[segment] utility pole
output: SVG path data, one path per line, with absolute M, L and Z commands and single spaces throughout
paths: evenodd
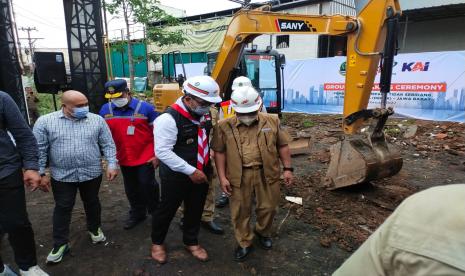
M 36 27 L 22 27 L 18 29 L 22 31 L 27 31 L 28 37 L 26 38 L 19 38 L 22 39 L 26 39 L 28 40 L 29 48 L 29 54 L 31 57 L 30 61 L 32 64 L 33 60 L 32 61 L 33 53 L 33 46 L 36 41 L 36 40 L 40 39 L 44 39 L 42 38 L 35 38 L 30 36 L 31 31 L 37 31 Z
M 25 66 L 23 57 L 21 49 L 21 44 L 19 39 L 18 30 L 16 23 L 16 16 L 15 11 L 11 0 L 10 2 L 10 8 L 12 15 L 12 23 L 14 31 L 14 36 L 16 37 L 17 47 L 18 45 L 17 50 L 19 57 L 20 61 L 20 65 L 22 73 L 23 75 L 25 72 Z

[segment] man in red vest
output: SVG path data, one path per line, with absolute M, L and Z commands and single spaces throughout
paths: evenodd
M 122 79 L 108 81 L 105 85 L 105 98 L 109 99 L 109 103 L 103 105 L 100 111 L 100 115 L 106 120 L 111 131 L 117 150 L 117 158 L 123 175 L 125 190 L 130 206 L 129 217 L 125 223 L 124 228 L 131 229 L 146 218 L 147 214 L 152 212 L 156 206 L 157 200 L 156 189 L 157 191 L 157 184 L 155 178 L 155 169 L 158 164 L 154 154 L 153 123 L 158 114 L 155 110 L 153 105 L 133 97 L 127 87 L 127 82 Z

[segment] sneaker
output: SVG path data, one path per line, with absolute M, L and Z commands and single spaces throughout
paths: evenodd
M 102 242 L 106 241 L 106 238 L 102 231 L 100 227 L 99 227 L 96 234 L 93 233 L 89 231 L 90 236 L 93 244 L 101 243 Z
M 23 276 L 49 276 L 49 274 L 48 274 L 44 271 L 38 266 L 37 265 L 32 267 L 31 267 L 26 271 L 20 270 L 20 275 Z
M 57 263 L 61 262 L 62 259 L 65 254 L 69 252 L 69 248 L 68 244 L 65 244 L 59 247 L 58 248 L 54 247 L 47 257 L 46 263 Z
M 17 274 L 13 271 L 6 265 L 4 265 L 3 273 L 2 271 L 0 274 L 0 276 L 17 276 Z

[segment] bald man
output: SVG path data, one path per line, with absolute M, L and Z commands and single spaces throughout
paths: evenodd
M 62 106 L 61 110 L 40 117 L 35 124 L 33 131 L 38 143 L 39 151 L 39 171 L 42 177 L 41 182 L 42 187 L 49 187 L 51 181 L 55 205 L 53 216 L 53 235 L 54 245 L 47 258 L 47 263 L 58 263 L 69 250 L 69 229 L 72 211 L 78 190 L 84 206 L 87 220 L 87 227 L 92 244 L 103 242 L 107 240 L 101 229 L 101 208 L 98 195 L 102 177 L 102 171 L 101 152 L 107 161 L 106 176 L 109 181 L 113 180 L 117 174 L 116 148 L 109 129 L 103 118 L 95 114 L 89 113 L 88 101 L 84 94 L 72 90 L 64 93 L 62 97 Z M 46 171 L 47 159 L 49 163 L 50 177 Z

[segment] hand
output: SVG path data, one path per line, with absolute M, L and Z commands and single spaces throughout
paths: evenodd
M 107 168 L 106 172 L 106 176 L 108 181 L 113 181 L 111 180 L 115 179 L 118 174 L 118 170 L 114 169 Z
M 152 158 L 146 162 L 148 163 L 152 163 L 152 164 L 154 168 L 154 169 L 158 168 L 160 162 L 158 158 L 154 157 Z
M 207 177 L 204 172 L 203 172 L 198 169 L 196 169 L 193 174 L 192 174 L 189 176 L 192 181 L 197 184 L 201 184 L 206 182 L 208 181 Z
M 232 195 L 232 190 L 231 185 L 228 179 L 226 178 L 222 179 L 220 179 L 220 183 L 222 191 L 227 195 L 230 196 Z
M 212 150 L 210 150 L 210 160 L 212 160 L 213 161 L 215 157 L 215 152 Z
M 50 177 L 46 175 L 44 176 L 42 176 L 40 182 L 39 189 L 44 192 L 49 192 L 50 190 L 51 185 L 50 181 Z
M 288 187 L 292 185 L 293 183 L 294 175 L 293 177 L 293 172 L 289 171 L 288 172 L 287 170 L 283 172 L 283 176 L 286 187 Z
M 23 180 L 25 185 L 31 189 L 31 191 L 34 191 L 39 187 L 41 179 L 39 172 L 35 170 L 25 170 L 23 174 Z

